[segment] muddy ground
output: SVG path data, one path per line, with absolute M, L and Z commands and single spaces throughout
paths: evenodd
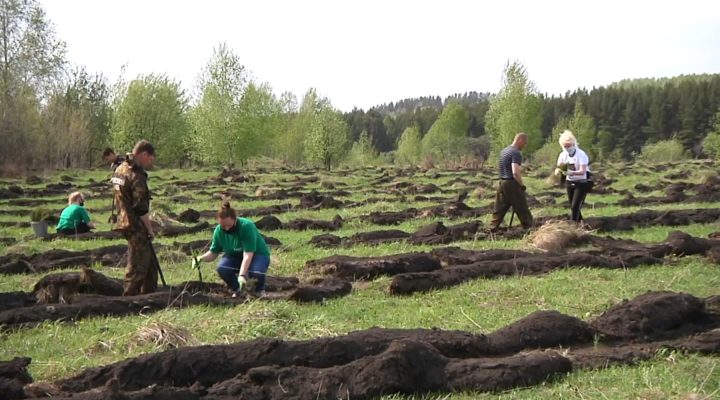
M 70 322 L 93 316 L 112 315 L 117 316 L 156 312 L 168 308 L 179 308 L 197 305 L 231 306 L 250 301 L 290 300 L 302 303 L 309 302 L 320 302 L 349 294 L 352 289 L 351 282 L 336 277 L 318 278 L 302 283 L 296 278 L 268 276 L 266 282 L 266 296 L 259 298 L 249 291 L 236 298 L 231 297 L 231 291 L 223 284 L 195 281 L 184 282 L 176 286 L 162 287 L 155 293 L 122 297 L 122 280 L 106 277 L 98 272 L 88 269 L 77 272 L 54 274 L 46 276 L 36 283 L 34 292 L 22 292 L 0 293 L 0 330 L 10 330 L 35 326 L 46 321 L 57 321 Z
M 706 253 L 711 260 L 720 247 L 720 240 L 699 238 L 675 230 L 664 242 L 653 244 L 588 235 L 574 245 L 591 245 L 590 249 L 565 253 L 532 253 L 515 250 L 500 250 L 474 251 L 451 247 L 435 249 L 429 253 L 417 252 L 375 257 L 357 257 L 337 255 L 307 262 L 305 268 L 306 281 L 302 282 L 296 277 L 267 277 L 267 296 L 261 300 L 291 300 L 299 302 L 320 302 L 352 293 L 351 281 L 371 280 L 381 276 L 392 276 L 388 292 L 393 295 L 403 295 L 451 287 L 473 279 L 487 279 L 505 276 L 545 274 L 560 268 L 586 267 L 620 269 L 663 263 L 666 255 L 682 256 Z M 160 292 L 142 296 L 120 297 L 123 283 L 85 267 L 82 271 L 47 275 L 37 282 L 32 293 L 17 292 L 0 294 L 0 328 L 5 330 L 32 326 L 45 321 L 71 321 L 95 315 L 124 315 L 161 310 L 168 307 L 184 307 L 197 304 L 230 305 L 251 300 L 253 298 L 229 299 L 229 290 L 218 283 L 186 282 L 174 287 L 162 288 Z M 210 279 L 216 279 L 213 271 Z
M 0 363 L 0 384 L 14 389 L 12 398 L 36 398 L 50 394 L 55 398 L 92 399 L 98 398 L 137 399 L 155 398 L 180 399 L 333 399 L 342 398 L 367 399 L 394 393 L 413 394 L 468 391 L 497 392 L 512 388 L 536 385 L 549 380 L 562 380 L 570 371 L 616 364 L 629 364 L 651 358 L 662 348 L 716 355 L 720 350 L 720 300 L 717 296 L 701 299 L 684 293 L 664 292 L 650 292 L 617 304 L 595 318 L 585 321 L 551 310 L 539 311 L 498 330 L 487 334 L 429 329 L 391 329 L 373 328 L 340 336 L 301 341 L 286 341 L 278 339 L 261 339 L 233 344 L 179 348 L 129 359 L 104 366 L 90 368 L 72 377 L 49 383 L 28 383 L 27 358 Z
M 514 227 L 504 227 L 497 231 L 492 231 L 482 226 L 481 221 L 472 221 L 448 226 L 441 222 L 431 223 L 411 233 L 395 229 L 361 232 L 345 237 L 329 234 L 317 235 L 310 239 L 310 244 L 323 248 L 348 247 L 359 245 L 374 245 L 405 241 L 417 245 L 431 245 L 452 243 L 456 241 L 473 240 L 516 239 L 523 237 L 527 232 L 516 221 Z M 586 218 L 583 222 L 588 228 L 597 232 L 630 231 L 637 227 L 662 226 L 677 226 L 712 223 L 720 219 L 720 209 L 689 209 L 687 210 L 640 210 L 636 212 L 615 216 Z M 377 214 L 366 217 L 378 223 L 390 225 L 418 213 L 414 208 L 403 211 Z M 564 220 L 565 216 L 537 217 L 534 225 L 539 226 L 549 221 Z

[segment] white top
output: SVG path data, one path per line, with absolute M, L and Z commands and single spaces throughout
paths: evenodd
M 573 156 L 570 156 L 566 150 L 561 151 L 558 158 L 557 165 L 564 164 L 568 164 L 566 178 L 569 181 L 583 181 L 587 180 L 587 173 L 580 175 L 570 175 L 570 171 L 579 171 L 582 165 L 586 165 L 586 171 L 589 171 L 589 158 L 585 152 L 576 146 L 576 150 Z

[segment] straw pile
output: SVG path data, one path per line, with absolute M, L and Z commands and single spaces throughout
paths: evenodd
M 151 344 L 160 349 L 168 349 L 196 345 L 197 341 L 193 337 L 188 330 L 163 322 L 153 322 L 140 328 L 136 336 L 139 344 Z
M 538 229 L 530 234 L 528 238 L 533 246 L 542 250 L 554 252 L 560 252 L 574 243 L 580 242 L 590 231 L 586 230 L 583 226 L 574 222 L 562 220 L 563 221 L 551 221 L 547 222 Z

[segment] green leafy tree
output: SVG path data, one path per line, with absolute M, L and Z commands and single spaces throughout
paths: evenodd
M 111 115 L 110 94 L 110 86 L 102 75 L 91 75 L 81 68 L 73 71 L 70 81 L 63 87 L 54 92 L 43 109 L 43 129 L 47 134 L 44 140 L 39 142 L 36 147 L 36 152 L 42 155 L 48 164 L 60 167 L 88 167 L 97 164 L 101 150 L 110 143 L 110 119 Z
M 580 146 L 588 155 L 591 161 L 597 159 L 598 153 L 596 149 L 597 137 L 597 130 L 593 118 L 584 112 L 581 100 L 579 96 L 576 101 L 573 115 L 568 124 L 568 129 L 573 132 Z
M 240 130 L 241 124 L 240 110 L 242 100 L 248 85 L 249 75 L 237 56 L 224 43 L 213 49 L 213 54 L 201 73 L 198 83 L 199 100 L 191 113 L 190 119 L 194 133 L 191 141 L 193 145 L 194 158 L 213 163 L 233 162 L 245 159 L 242 155 L 247 155 L 247 149 L 242 146 L 248 142 Z
M 246 89 L 239 106 L 236 125 L 237 132 L 234 144 L 238 149 L 236 156 L 243 163 L 249 158 L 261 155 L 271 156 L 272 152 L 268 150 L 276 143 L 280 130 L 283 126 L 282 113 L 282 103 L 275 98 L 269 85 L 265 84 L 257 85 L 251 82 Z
M 53 87 L 64 71 L 65 63 L 65 42 L 55 38 L 54 29 L 45 16 L 45 12 L 36 0 L 1 0 L 0 6 L 0 61 L 2 88 L 6 95 L 11 94 L 13 90 L 25 86 L 31 88 L 41 95 L 48 92 Z
M 373 144 L 369 134 L 367 132 L 363 131 L 356 142 L 352 146 L 347 158 L 347 164 L 355 166 L 365 166 L 377 163 L 379 155 Z
M 44 141 L 44 133 L 41 128 L 40 106 L 47 98 L 53 87 L 62 75 L 65 68 L 65 43 L 55 37 L 55 33 L 42 8 L 36 0 L 1 0 L 0 5 L 0 130 L 2 134 L 2 146 L 0 146 L 0 164 L 11 163 L 17 164 L 30 163 L 37 165 L 46 161 L 35 150 L 35 146 Z
M 540 148 L 533 154 L 532 158 L 535 163 L 546 169 L 554 170 L 558 156 L 562 149 L 559 143 L 560 134 L 564 131 L 571 128 L 572 118 L 566 117 L 561 117 L 557 122 L 553 129 L 551 134 Z
M 303 98 L 303 100 L 296 112 L 291 112 L 286 133 L 279 141 L 278 145 L 285 161 L 295 165 L 301 163 L 306 157 L 305 145 L 307 135 L 313 128 L 317 117 L 322 109 L 330 106 L 328 100 L 319 96 L 314 88 L 310 88 Z
M 712 132 L 707 135 L 703 141 L 703 150 L 705 154 L 714 159 L 720 158 L 720 133 L 716 132 Z
M 415 127 L 408 127 L 402 134 L 399 140 L 397 152 L 396 153 L 395 162 L 401 165 L 417 165 L 421 159 L 422 151 L 422 142 L 419 129 Z
M 111 127 L 111 134 L 116 148 L 123 149 L 130 149 L 138 140 L 145 139 L 154 144 L 159 156 L 158 162 L 167 165 L 180 165 L 185 160 L 187 151 L 187 139 L 189 131 L 188 112 L 188 100 L 177 82 L 169 79 L 164 75 L 152 75 L 142 76 L 126 84 L 120 84 Z
M 326 170 L 330 170 L 346 153 L 349 142 L 349 128 L 342 117 L 342 114 L 333 109 L 329 102 L 321 102 L 322 104 L 312 117 L 310 125 L 310 129 L 305 136 L 304 145 L 305 156 L 307 161 L 321 164 Z
M 470 122 L 466 111 L 461 105 L 455 102 L 451 102 L 445 107 L 440 115 L 422 140 L 422 156 L 431 155 L 435 161 L 443 160 L 448 161 L 454 158 L 467 153 L 467 148 L 468 130 Z
M 265 154 L 272 158 L 287 160 L 287 143 L 293 123 L 297 116 L 299 107 L 297 97 L 291 92 L 287 91 L 282 93 L 278 101 L 280 111 L 277 122 L 276 131 L 273 139 L 273 143 L 265 149 Z M 298 159 L 302 159 L 302 152 L 300 152 Z
M 688 158 L 688 154 L 685 150 L 682 143 L 676 139 L 657 141 L 656 143 L 646 144 L 642 149 L 640 156 L 643 160 L 660 163 L 663 162 L 683 160 Z
M 716 159 L 720 158 L 720 110 L 715 115 L 712 125 L 713 131 L 708 134 L 703 141 L 703 151 L 709 156 Z
M 526 69 L 517 61 L 507 63 L 504 72 L 503 84 L 498 94 L 490 100 L 490 106 L 485 119 L 487 125 L 486 129 L 493 141 L 493 151 L 498 151 L 511 143 L 515 135 L 519 132 L 524 132 L 528 134 L 528 144 L 525 150 L 526 153 L 531 153 L 538 149 L 542 141 L 541 135 L 542 113 L 542 102 L 538 96 L 534 83 L 529 79 Z

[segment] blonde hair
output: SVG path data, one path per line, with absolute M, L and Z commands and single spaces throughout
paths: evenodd
M 71 204 L 77 201 L 78 202 L 82 201 L 84 197 L 82 193 L 78 191 L 71 193 L 68 198 L 68 204 Z
M 570 130 L 566 130 L 560 135 L 559 139 L 559 143 L 562 147 L 564 143 L 572 143 L 573 145 L 577 145 L 577 140 L 576 138 Z

